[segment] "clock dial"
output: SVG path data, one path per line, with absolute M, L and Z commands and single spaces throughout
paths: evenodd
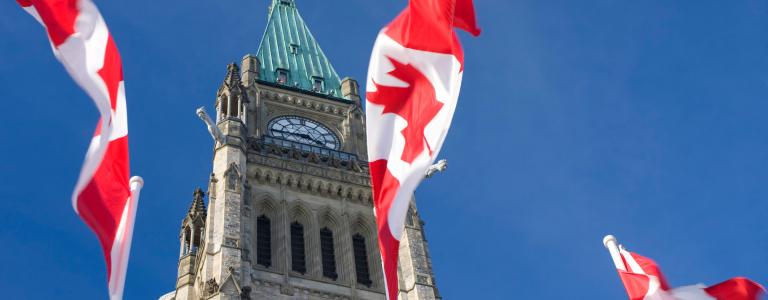
M 315 146 L 338 150 L 340 143 L 338 137 L 327 127 L 313 120 L 296 116 L 281 116 L 270 121 L 268 125 L 269 131 L 271 136 L 287 140 Z

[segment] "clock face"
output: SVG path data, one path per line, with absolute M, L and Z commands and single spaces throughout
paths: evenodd
M 340 145 L 338 137 L 327 127 L 315 121 L 306 118 L 295 116 L 281 116 L 270 121 L 268 125 L 269 131 L 271 136 L 295 142 L 337 150 Z

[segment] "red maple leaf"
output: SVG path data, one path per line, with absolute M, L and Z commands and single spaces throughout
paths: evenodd
M 427 148 L 431 156 L 432 151 L 426 139 L 424 132 L 427 125 L 432 121 L 443 106 L 442 102 L 437 101 L 433 85 L 420 71 L 410 64 L 404 64 L 388 56 L 387 58 L 395 68 L 387 74 L 407 83 L 408 87 L 396 87 L 380 85 L 374 82 L 377 91 L 366 93 L 367 101 L 384 106 L 383 114 L 388 113 L 394 113 L 407 120 L 407 125 L 401 132 L 405 139 L 405 146 L 401 158 L 405 162 L 411 163 Z

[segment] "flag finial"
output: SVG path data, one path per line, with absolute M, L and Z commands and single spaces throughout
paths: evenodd
M 611 243 L 617 244 L 617 239 L 612 235 L 606 235 L 603 239 L 603 243 L 606 248 L 609 248 Z

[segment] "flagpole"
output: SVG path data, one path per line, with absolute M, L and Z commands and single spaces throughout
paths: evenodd
M 616 268 L 625 272 L 627 269 L 622 260 L 617 242 L 616 238 L 612 235 L 606 235 L 603 240 L 603 244 L 608 250 L 614 263 Z
M 141 190 L 144 184 L 143 178 L 139 176 L 132 176 L 129 181 L 129 185 L 131 192 L 131 196 L 126 204 L 124 214 L 121 220 L 122 225 L 119 231 L 114 245 L 112 251 L 112 273 L 108 284 L 110 300 L 122 300 L 131 246 L 136 213 Z

